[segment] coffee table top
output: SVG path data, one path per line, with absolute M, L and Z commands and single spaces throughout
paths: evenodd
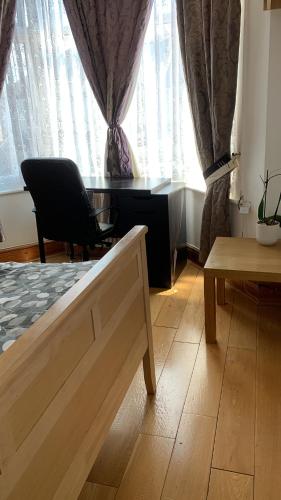
M 281 239 L 275 246 L 262 246 L 253 238 L 242 238 L 220 237 L 216 239 L 204 268 L 204 272 L 209 276 L 213 275 L 218 277 L 236 279 L 247 279 L 261 281 L 281 282 Z

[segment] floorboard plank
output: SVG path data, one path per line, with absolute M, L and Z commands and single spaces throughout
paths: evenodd
M 208 500 L 253 500 L 253 477 L 241 474 L 237 474 L 232 472 L 215 469 L 211 469 L 211 473 L 208 497 Z
M 89 475 L 88 481 L 95 483 L 99 483 L 118 488 L 120 484 L 142 425 L 145 413 L 146 401 L 146 392 L 143 379 L 142 367 L 140 366 L 131 386 L 115 418 L 111 428 L 103 446 Z
M 100 453 L 89 476 L 89 481 L 119 487 L 133 449 L 143 422 L 147 403 L 147 396 L 143 378 L 142 364 L 141 365 L 125 398 L 116 417 Z M 156 381 L 158 381 L 162 371 L 173 341 L 176 330 L 162 327 L 153 327 L 153 333 L 155 360 Z
M 201 339 L 204 326 L 204 280 L 203 273 L 204 272 L 200 271 L 197 276 L 194 285 L 191 290 L 185 309 L 182 316 L 176 336 L 175 341 L 199 343 Z
M 173 288 L 167 292 L 167 299 L 164 303 L 158 315 L 155 325 L 160 326 L 164 326 L 169 327 L 178 328 L 182 317 L 183 312 L 185 308 L 189 295 L 194 284 L 198 273 L 198 268 L 190 264 L 189 263 L 181 274 Z
M 162 490 L 174 443 L 175 440 L 161 437 L 140 435 L 138 439 L 133 453 L 129 463 L 117 494 L 116 500 L 160 500 Z
M 229 347 L 246 348 L 256 350 L 257 326 L 257 305 L 251 300 L 240 292 L 235 291 L 233 301 L 233 309 L 229 342 Z
M 158 381 L 162 372 L 165 362 L 167 358 L 173 342 L 175 335 L 175 329 L 171 328 L 153 326 L 152 330 L 153 332 L 154 353 L 155 359 L 155 365 L 156 379 L 158 383 Z
M 154 324 L 162 307 L 164 303 L 167 299 L 167 296 L 163 294 L 161 289 L 150 289 L 150 300 L 151 318 L 152 324 Z
M 254 474 L 254 439 L 255 417 L 255 378 L 256 356 L 255 352 L 251 350 L 230 348 L 228 350 L 223 385 L 214 450 L 213 462 L 212 464 L 214 468 L 222 469 L 252 475 Z
M 199 500 L 205 499 L 207 494 L 212 453 L 216 421 L 214 418 L 192 415 L 183 415 L 180 424 L 176 441 L 166 479 L 162 496 L 162 500 L 182 500 L 186 499 Z
M 281 311 L 277 308 L 263 307 L 261 311 L 259 322 L 258 335 L 257 380 L 256 445 L 255 480 L 255 500 L 280 500 L 281 496 L 281 333 L 280 329 L 281 319 Z
M 217 321 L 218 340 L 217 344 L 208 344 L 202 339 L 191 380 L 184 408 L 184 413 L 191 413 L 213 417 L 217 417 L 218 413 L 224 370 L 227 347 L 231 315 L 231 305 L 218 308 Z
M 255 500 L 280 500 L 281 482 L 281 337 L 280 333 L 281 309 L 268 307 L 260 308 L 260 317 L 255 305 L 226 283 L 227 306 L 217 307 L 217 345 L 206 345 L 204 335 L 200 338 L 200 320 L 194 317 L 201 309 L 200 289 L 202 271 L 189 263 L 174 288 L 168 291 L 151 290 L 151 310 L 154 323 L 153 331 L 156 373 L 158 383 L 157 396 L 147 399 L 142 372 L 140 367 L 89 478 L 93 482 L 85 486 L 81 500 L 113 500 L 120 485 L 118 500 L 181 500 L 187 498 L 205 500 L 207 496 L 206 481 L 207 473 L 212 465 L 209 485 L 208 500 L 253 500 L 253 482 L 255 487 Z M 208 422 L 215 422 L 218 415 L 217 433 Z M 176 437 L 176 444 L 172 453 L 173 442 Z M 257 400 L 255 409 L 255 393 L 257 389 Z M 214 449 L 213 460 L 209 450 Z
M 79 500 L 114 500 L 116 496 L 117 490 L 117 489 L 107 486 L 86 482 L 80 495 L 78 499 Z
M 142 432 L 145 434 L 155 435 L 174 438 L 176 435 L 188 388 L 198 349 L 198 344 L 182 343 L 174 342 L 170 351 L 160 378 L 158 383 L 156 395 L 148 399 L 146 412 L 142 428 Z

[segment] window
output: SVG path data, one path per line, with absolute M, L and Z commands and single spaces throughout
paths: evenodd
M 35 156 L 64 156 L 72 158 L 78 165 L 83 175 L 103 175 L 106 125 L 84 73 L 72 35 L 63 5 L 63 0 L 17 0 L 16 28 L 6 80 L 0 102 L 0 191 L 22 185 L 19 166 L 24 158 Z M 198 160 L 191 117 L 181 62 L 176 19 L 176 6 L 174 0 L 155 0 L 146 36 L 139 74 L 134 96 L 123 126 L 133 149 L 141 176 L 168 176 L 176 180 L 183 180 L 194 187 L 201 189 L 205 186 Z
M 23 184 L 20 180 L 19 165 L 24 158 L 35 156 L 67 156 L 77 162 L 83 175 L 90 174 L 102 175 L 103 171 L 106 130 L 105 123 L 83 71 L 64 8 L 62 0 L 17 0 L 16 27 L 10 62 L 0 103 L 0 148 L 1 182 L 6 185 Z
M 175 0 L 155 0 L 146 34 L 136 90 L 127 116 L 124 122 L 124 128 L 136 157 L 141 175 L 170 177 L 176 180 L 183 180 L 194 187 L 205 190 L 205 185 L 198 158 L 192 121 L 183 71 L 178 37 Z

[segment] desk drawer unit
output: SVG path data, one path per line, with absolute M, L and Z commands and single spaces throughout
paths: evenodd
M 173 285 L 176 259 L 176 250 L 182 217 L 184 194 L 183 189 L 172 192 L 163 194 L 159 193 L 150 195 L 145 195 L 118 193 L 112 194 L 112 205 L 116 207 L 119 212 L 118 223 L 116 227 L 116 236 L 121 237 L 125 234 L 135 225 L 145 225 L 149 228 L 146 240 L 148 265 L 149 281 L 150 287 L 169 288 Z

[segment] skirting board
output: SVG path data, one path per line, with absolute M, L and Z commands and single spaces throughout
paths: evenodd
M 39 249 L 37 244 L 28 245 L 22 246 L 6 249 L 0 250 L 0 262 L 7 262 L 11 261 L 18 262 L 26 262 L 35 260 L 39 258 Z M 46 255 L 50 255 L 56 253 L 62 252 L 65 248 L 64 243 L 60 242 L 51 241 L 47 241 L 45 244 L 45 249 Z
M 264 10 L 270 10 L 277 9 L 281 9 L 281 0 L 264 0 Z
M 179 260 L 185 260 L 187 259 L 199 266 L 202 267 L 202 266 L 199 261 L 199 250 L 195 247 L 191 245 L 187 244 L 184 246 L 180 247 L 177 251 Z
M 246 281 L 244 282 L 230 282 L 231 286 L 248 297 L 259 306 L 281 306 L 281 284 L 277 283 L 267 283 Z

